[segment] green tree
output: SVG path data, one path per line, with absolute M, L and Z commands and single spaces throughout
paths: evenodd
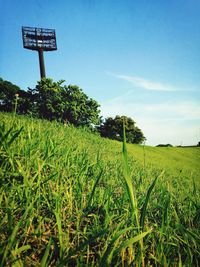
M 22 90 L 16 85 L 8 81 L 4 80 L 0 77 L 0 111 L 11 112 L 13 112 L 16 107 L 17 110 L 15 111 L 19 114 L 27 114 L 32 111 L 33 107 L 33 99 L 32 93 L 30 90 L 26 91 Z M 17 106 L 16 103 L 16 99 L 17 101 Z
M 108 137 L 108 138 L 120 141 L 124 140 L 123 139 L 123 121 L 125 125 L 126 135 L 126 139 L 128 143 L 133 143 L 138 144 L 142 143 L 145 139 L 145 138 L 141 130 L 135 125 L 135 121 L 131 118 L 124 116 L 117 116 L 114 118 L 110 117 L 106 118 L 104 122 L 100 125 L 99 130 L 100 133 L 102 137 Z
M 16 95 L 19 95 L 19 93 L 21 90 L 19 87 L 12 83 L 8 81 L 4 80 L 1 77 L 0 79 L 0 111 L 3 111 L 10 112 L 14 110 L 15 100 L 16 99 Z
M 31 89 L 32 101 L 35 104 L 31 107 L 38 115 L 39 117 L 44 118 L 50 120 L 58 120 L 63 122 L 65 121 L 73 124 L 76 126 L 91 126 L 92 124 L 97 125 L 100 121 L 99 112 L 100 114 L 99 105 L 95 100 L 88 97 L 78 86 L 72 85 L 63 85 L 64 81 L 62 80 L 55 83 L 52 79 L 46 78 L 39 81 L 35 89 Z

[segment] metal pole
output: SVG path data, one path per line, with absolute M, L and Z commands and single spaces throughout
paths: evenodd
M 44 60 L 43 51 L 44 50 L 40 49 L 38 51 L 39 58 L 40 72 L 41 79 L 44 78 L 46 78 L 45 69 Z

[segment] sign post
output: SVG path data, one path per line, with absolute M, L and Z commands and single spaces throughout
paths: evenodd
M 54 29 L 49 29 L 30 27 L 24 27 L 23 25 L 22 29 L 23 47 L 27 49 L 38 51 L 39 58 L 40 72 L 41 79 L 46 77 L 44 60 L 44 56 L 43 52 L 46 51 L 52 51 L 57 50 L 56 38 L 56 34 Z

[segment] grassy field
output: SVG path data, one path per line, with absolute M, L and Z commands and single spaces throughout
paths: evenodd
M 71 126 L 65 127 L 61 124 L 15 116 L 11 114 L 0 113 L 0 266 L 151 266 L 199 266 L 198 261 L 200 257 L 200 237 L 199 233 L 200 225 L 200 148 L 162 148 L 134 145 L 128 145 L 102 138 L 83 129 L 77 129 Z

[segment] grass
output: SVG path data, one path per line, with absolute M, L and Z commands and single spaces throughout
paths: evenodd
M 85 130 L 72 127 L 66 127 L 56 122 L 51 123 L 46 121 L 0 113 L 0 262 L 0 266 L 199 266 L 200 248 L 199 228 L 200 224 L 200 185 L 199 148 L 160 148 L 123 144 L 123 150 L 121 143 L 101 138 Z

